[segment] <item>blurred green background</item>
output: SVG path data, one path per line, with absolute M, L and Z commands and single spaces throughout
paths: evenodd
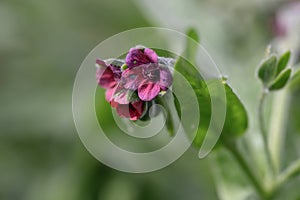
M 150 26 L 160 26 L 182 31 L 191 26 L 195 26 L 200 32 L 208 50 L 224 74 L 228 75 L 231 83 L 248 109 L 254 109 L 259 84 L 254 76 L 255 68 L 262 57 L 265 48 L 272 38 L 271 20 L 275 10 L 281 3 L 280 1 L 250 1 L 218 0 L 162 1 L 92 0 L 80 1 L 54 0 L 50 1 L 34 0 L 0 0 L 0 7 L 0 149 L 0 199 L 9 200 L 68 200 L 105 200 L 190 199 L 217 199 L 209 159 L 199 160 L 195 149 L 190 149 L 177 161 L 165 169 L 146 174 L 129 174 L 116 171 L 103 165 L 91 156 L 81 143 L 74 126 L 71 101 L 73 82 L 80 64 L 85 57 L 97 44 L 110 36 L 132 28 Z M 243 89 L 250 86 L 248 90 Z

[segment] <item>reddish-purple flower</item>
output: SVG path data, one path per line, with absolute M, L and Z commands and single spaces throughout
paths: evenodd
M 115 108 L 118 114 L 123 117 L 129 118 L 132 120 L 136 120 L 140 118 L 143 113 L 144 107 L 144 102 L 138 99 L 134 99 L 134 101 L 130 102 L 130 99 L 133 94 L 132 91 L 126 89 L 122 87 L 120 80 L 121 76 L 121 72 L 120 67 L 113 65 L 107 65 L 104 61 L 97 59 L 96 62 L 99 66 L 96 73 L 98 84 L 106 90 L 105 95 L 107 101 L 110 102 L 111 106 Z
M 157 97 L 161 91 L 165 91 L 169 88 L 172 83 L 172 76 L 169 70 L 166 68 L 154 63 L 150 63 L 148 64 L 144 64 L 140 66 L 131 69 L 129 68 L 125 70 L 122 74 L 122 79 L 126 79 L 125 80 L 124 88 L 132 90 L 137 90 L 139 98 L 144 101 L 150 101 Z
M 160 93 L 160 92 L 168 90 L 172 83 L 172 75 L 167 67 L 161 66 L 158 62 L 158 56 L 152 49 L 146 48 L 131 48 L 128 54 L 127 54 L 124 67 L 120 67 L 123 63 L 119 64 L 119 66 L 113 64 L 108 65 L 103 61 L 98 59 L 96 62 L 98 64 L 97 75 L 98 84 L 102 87 L 106 89 L 106 100 L 110 103 L 112 107 L 116 108 L 117 113 L 122 117 L 130 118 L 132 120 L 137 120 L 143 115 L 145 107 L 145 102 L 154 100 Z

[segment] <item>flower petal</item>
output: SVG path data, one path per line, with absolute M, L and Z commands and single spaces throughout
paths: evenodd
M 106 63 L 104 63 L 106 62 L 100 59 L 96 59 L 96 64 L 100 66 L 98 67 L 105 67 L 103 68 L 108 67 Z
M 120 104 L 129 104 L 130 102 L 130 98 L 132 97 L 133 93 L 133 91 L 131 90 L 126 89 L 120 84 L 119 84 L 116 89 L 114 93 L 112 98 L 113 98 L 114 101 Z
M 116 110 L 120 117 L 130 118 L 130 120 L 136 120 L 140 118 L 143 112 L 143 103 L 142 101 L 138 101 L 133 104 L 119 104 L 116 109 Z
M 107 65 L 105 61 L 100 59 L 96 59 L 96 67 L 97 65 L 96 77 L 99 85 L 102 87 L 106 89 L 112 88 L 116 85 L 117 81 L 121 78 L 121 68 L 115 65 Z
M 110 104 L 113 108 L 117 108 L 117 107 L 119 104 L 113 100 L 111 102 L 110 100 Z
M 144 103 L 141 101 L 138 101 L 131 103 L 132 106 L 140 116 L 143 114 L 144 108 Z
M 162 90 L 167 90 L 171 85 L 173 80 L 171 72 L 169 71 L 170 70 L 164 67 L 160 67 L 160 79 L 159 84 Z
M 118 104 L 118 107 L 117 105 L 116 110 L 119 116 L 127 118 L 130 118 L 130 110 L 129 112 L 130 108 L 130 105 L 128 104 Z
M 113 72 L 115 80 L 118 81 L 121 77 L 122 71 L 121 73 L 121 68 L 117 66 L 113 65 L 109 65 L 110 70 Z
M 111 102 L 113 98 L 113 96 L 115 92 L 115 88 L 116 90 L 115 86 L 114 88 L 108 89 L 105 91 L 105 97 L 108 102 Z
M 143 69 L 141 67 L 138 67 L 130 69 L 129 68 L 124 71 L 123 70 L 122 76 L 124 80 L 124 88 L 133 90 L 137 90 L 139 85 L 141 84 L 144 79 L 143 74 Z
M 158 61 L 157 54 L 151 49 L 147 48 L 143 49 L 144 48 L 139 48 L 135 47 L 130 49 L 129 52 L 126 57 L 126 65 L 130 68 L 138 66 L 144 64 L 153 63 L 157 63 Z
M 147 79 L 152 82 L 158 82 L 160 78 L 160 69 L 158 64 L 155 64 L 151 63 L 149 64 L 143 65 L 141 66 L 143 70 L 143 76 L 146 80 Z
M 113 88 L 116 84 L 115 78 L 113 72 L 109 69 L 111 68 L 98 67 L 96 73 L 96 77 L 99 85 L 104 88 L 106 89 Z
M 158 61 L 158 57 L 154 50 L 153 50 L 149 48 L 145 48 L 144 50 L 144 54 L 148 57 L 152 64 L 153 63 L 157 63 Z
M 147 83 L 141 85 L 138 89 L 138 95 L 141 100 L 146 101 L 150 101 L 154 99 L 159 93 L 160 92 L 160 88 L 159 84 L 151 82 L 147 82 Z

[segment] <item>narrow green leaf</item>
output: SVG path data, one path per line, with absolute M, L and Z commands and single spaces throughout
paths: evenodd
M 181 118 L 181 109 L 179 101 L 177 97 L 175 96 L 177 95 L 173 95 L 174 99 L 174 102 L 176 110 L 178 114 L 179 118 Z
M 269 88 L 270 91 L 282 89 L 287 83 L 290 77 L 291 73 L 291 69 L 289 69 L 291 68 L 287 69 L 280 74 L 272 83 Z
M 275 76 L 277 69 L 277 59 L 275 55 L 271 56 L 260 65 L 258 73 L 258 76 L 263 83 L 266 88 L 270 82 L 275 78 Z
M 193 64 L 195 64 L 196 57 L 196 53 L 198 48 L 198 44 L 200 40 L 200 38 L 197 32 L 194 28 L 189 28 L 186 34 L 188 37 L 186 43 L 186 48 L 184 52 L 185 57 L 189 60 L 188 61 L 192 63 Z
M 187 36 L 188 36 L 194 40 L 198 43 L 200 42 L 200 38 L 196 30 L 197 29 L 191 28 L 187 30 Z
M 280 74 L 280 72 L 284 70 L 286 67 L 290 58 L 290 55 L 291 53 L 292 52 L 288 51 L 286 52 L 280 57 L 278 62 L 276 76 Z

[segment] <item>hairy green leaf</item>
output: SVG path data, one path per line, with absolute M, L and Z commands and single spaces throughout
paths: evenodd
M 269 88 L 270 91 L 278 90 L 283 88 L 287 83 L 290 77 L 291 73 L 291 69 L 290 68 L 285 70 L 271 83 L 271 84 Z
M 227 106 L 225 123 L 221 137 L 225 139 L 232 139 L 229 137 L 242 135 L 244 133 L 248 126 L 248 119 L 246 110 L 239 98 L 230 86 L 229 84 L 225 83 L 224 87 L 225 87 L 226 94 L 227 100 Z
M 275 77 L 277 69 L 277 60 L 276 56 L 273 55 L 268 58 L 260 65 L 258 73 L 258 76 L 263 83 L 266 88 L 268 85 Z
M 206 132 L 208 128 L 211 115 L 211 102 L 209 93 L 205 82 L 199 73 L 192 64 L 181 57 L 179 57 L 175 65 L 175 71 L 182 75 L 189 83 L 192 88 L 196 94 L 200 113 L 201 122 L 199 122 L 198 132 L 194 140 L 194 142 L 197 146 L 201 145 L 205 136 Z M 175 73 L 174 76 L 173 89 L 174 93 L 183 93 L 185 88 L 183 88 L 181 83 L 177 81 L 180 80 L 179 75 Z M 183 105 L 176 101 L 175 102 L 177 113 L 181 113 L 181 110 L 185 110 L 189 109 L 189 105 Z
M 175 71 L 180 73 L 189 83 L 193 89 L 197 97 L 200 113 L 200 120 L 198 129 L 197 134 L 194 140 L 194 145 L 200 146 L 202 143 L 208 129 L 210 123 L 211 117 L 211 97 L 206 83 L 203 78 L 195 67 L 195 57 L 196 53 L 195 44 L 188 41 L 187 44 L 186 50 L 183 54 L 186 59 L 184 59 L 181 55 L 178 59 L 174 67 Z M 218 79 L 214 79 L 209 81 L 212 83 L 215 82 L 220 84 L 224 84 L 225 89 L 227 98 L 226 100 L 227 109 L 226 118 L 223 131 L 222 132 L 222 138 L 234 138 L 239 135 L 243 134 L 247 128 L 247 114 L 245 109 L 243 105 L 237 96 L 229 85 Z M 177 91 L 181 89 L 180 83 L 176 83 L 176 73 L 174 76 L 173 91 Z M 179 113 L 181 109 L 185 109 L 185 105 L 178 105 L 178 102 L 174 102 L 178 113 Z M 225 103 L 224 101 L 219 103 Z M 195 35 L 193 37 L 197 38 Z M 189 50 L 193 49 L 193 51 Z
M 289 51 L 286 52 L 280 57 L 278 62 L 276 76 L 280 74 L 280 72 L 282 72 L 286 67 L 290 58 L 290 56 L 291 52 Z

